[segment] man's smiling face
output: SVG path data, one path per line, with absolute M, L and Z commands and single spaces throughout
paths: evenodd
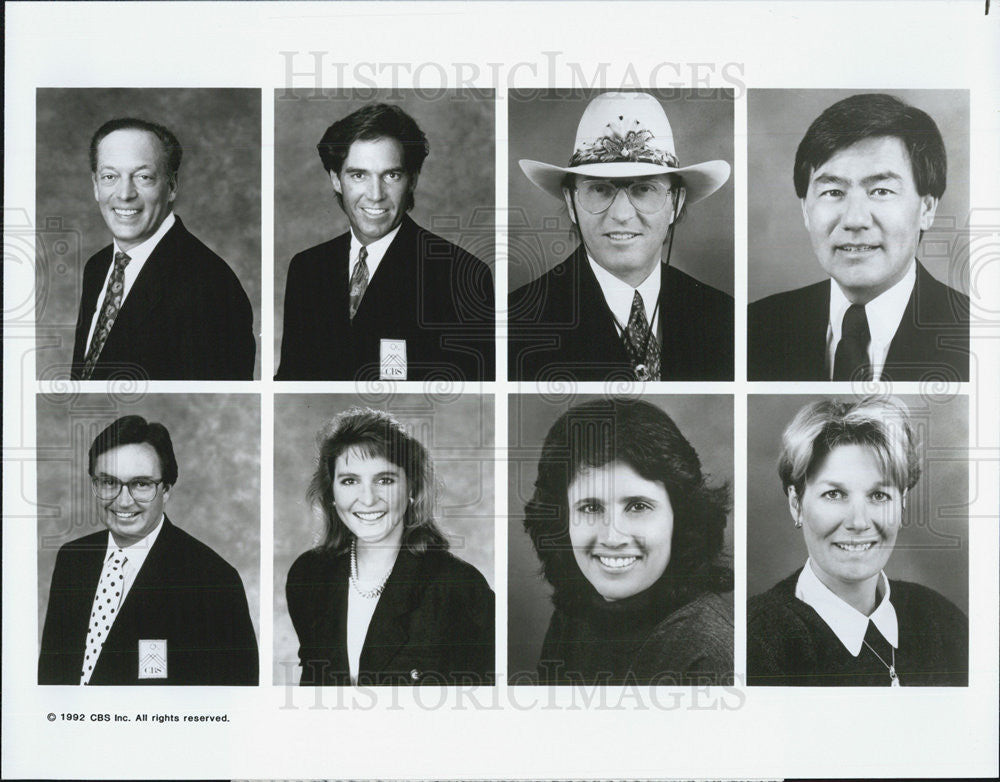
M 166 156 L 158 137 L 149 131 L 129 128 L 114 131 L 101 140 L 97 149 L 97 164 L 92 176 L 94 196 L 98 203 L 102 216 L 120 248 L 126 252 L 153 236 L 170 212 L 176 195 L 176 182 L 166 169 Z
M 839 151 L 812 172 L 806 196 L 801 202 L 804 221 L 820 266 L 835 280 L 853 303 L 866 304 L 901 280 L 915 259 L 920 233 L 932 225 L 938 201 L 931 196 L 918 194 L 909 156 L 902 141 L 892 135 L 865 139 Z
M 367 245 L 385 236 L 400 224 L 406 211 L 410 195 L 416 184 L 416 178 L 405 171 L 402 145 L 395 138 L 381 137 L 373 140 L 358 140 L 352 143 L 339 173 L 331 170 L 330 175 L 333 188 L 341 197 L 343 207 L 355 235 L 363 244 Z

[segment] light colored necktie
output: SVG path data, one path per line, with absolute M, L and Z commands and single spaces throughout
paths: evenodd
M 103 306 L 96 325 L 90 347 L 86 355 L 82 378 L 84 380 L 90 379 L 97 361 L 120 310 L 123 298 L 125 269 L 131 259 L 126 253 L 120 251 L 115 253 L 113 270 L 109 279 L 103 302 Z
M 638 290 L 635 290 L 628 323 L 626 330 L 628 351 L 639 380 L 660 380 L 660 346 L 658 341 L 652 333 L 646 317 L 643 300 Z
M 354 318 L 360 305 L 369 281 L 369 273 L 366 261 L 368 253 L 366 248 L 363 245 L 359 253 L 358 261 L 354 269 L 350 279 L 350 319 Z
M 106 560 L 98 584 L 93 603 L 86 643 L 84 659 L 81 674 L 81 685 L 88 684 L 121 603 L 124 584 L 124 576 L 123 567 L 127 560 L 125 552 L 117 547 Z

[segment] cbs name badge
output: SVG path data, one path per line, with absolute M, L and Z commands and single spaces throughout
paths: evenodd
M 138 642 L 138 679 L 167 679 L 167 639 L 145 640 L 141 638 Z
M 405 381 L 407 376 L 406 340 L 380 339 L 380 380 L 396 380 Z

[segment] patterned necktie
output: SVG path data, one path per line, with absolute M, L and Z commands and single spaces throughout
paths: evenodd
M 350 279 L 350 319 L 354 318 L 360 305 L 369 281 L 369 273 L 366 261 L 368 254 L 366 247 L 362 246 L 353 272 Z
M 120 310 L 123 298 L 125 269 L 131 259 L 126 253 L 120 251 L 115 253 L 113 270 L 109 279 L 100 316 L 96 325 L 90 347 L 86 355 L 82 379 L 87 380 L 91 378 L 97 361 Z
M 660 380 L 660 346 L 647 321 L 643 300 L 637 289 L 634 296 L 627 327 L 625 331 L 628 351 L 635 370 L 637 379 L 642 380 Z
M 88 685 L 104 644 L 120 606 L 124 583 L 123 567 L 127 560 L 125 553 L 122 549 L 116 547 L 105 562 L 98 584 L 93 603 L 85 649 L 85 658 L 82 666 L 80 685 Z
M 842 335 L 835 352 L 833 381 L 872 380 L 872 373 L 868 356 L 868 347 L 870 340 L 870 333 L 864 305 L 854 304 L 846 310 L 842 323 Z

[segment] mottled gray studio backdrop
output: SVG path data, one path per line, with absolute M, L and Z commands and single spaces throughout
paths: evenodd
M 509 444 L 508 475 L 509 479 L 508 574 L 508 675 L 523 671 L 535 671 L 542 643 L 552 612 L 551 589 L 540 573 L 540 564 L 529 537 L 523 528 L 524 505 L 532 496 L 542 444 L 552 424 L 568 408 L 597 397 L 583 394 L 557 399 L 533 395 L 510 395 L 509 400 Z M 729 395 L 675 395 L 665 396 L 644 394 L 642 398 L 667 412 L 697 452 L 712 485 L 732 484 L 734 471 L 733 398 Z M 725 533 L 723 556 L 732 558 L 733 549 L 733 527 L 731 514 Z
M 965 293 L 969 290 L 968 241 L 963 232 L 969 215 L 969 153 L 970 141 L 969 94 L 967 90 L 856 90 L 752 89 L 748 91 L 748 301 L 753 302 L 768 295 L 822 281 L 826 276 L 815 258 L 792 180 L 796 149 L 810 124 L 829 106 L 859 92 L 886 92 L 928 113 L 938 125 L 945 144 L 948 165 L 947 188 L 937 210 L 935 222 L 917 250 L 922 264 L 938 279 Z
M 387 394 L 358 395 L 276 395 L 274 415 L 274 684 L 298 683 L 298 642 L 287 612 L 285 585 L 290 566 L 299 555 L 321 542 L 324 529 L 321 516 L 315 515 L 304 497 L 315 468 L 318 452 L 315 436 L 325 422 L 338 413 L 357 405 L 390 411 L 428 450 L 434 462 L 438 486 L 436 522 L 449 540 L 451 553 L 475 566 L 493 587 L 494 581 L 494 397 L 481 395 Z
M 178 478 L 164 509 L 171 521 L 212 548 L 238 570 L 246 591 L 252 620 L 259 635 L 260 579 L 260 406 L 259 395 L 159 394 L 143 396 L 125 390 L 109 394 L 54 394 L 37 396 L 38 592 L 39 635 L 43 625 L 56 554 L 60 545 L 103 529 L 88 475 L 88 450 L 95 437 L 117 417 L 134 414 L 163 424 L 170 434 L 178 464 Z
M 908 406 L 919 437 L 923 474 L 909 496 L 895 549 L 885 569 L 890 578 L 916 582 L 935 589 L 968 612 L 968 400 L 965 396 L 945 397 L 902 395 L 898 397 Z M 778 396 L 751 396 L 748 401 L 747 596 L 752 596 L 766 590 L 802 566 L 808 556 L 801 530 L 795 529 L 776 469 L 782 431 L 802 406 L 823 397 L 782 395 Z
M 173 131 L 184 148 L 174 209 L 188 229 L 230 265 L 243 285 L 253 308 L 259 373 L 261 288 L 261 97 L 258 89 L 58 89 L 38 89 L 36 95 L 36 215 L 38 229 L 36 271 L 36 311 L 37 377 L 43 380 L 69 376 L 84 264 L 90 256 L 113 241 L 94 199 L 88 153 L 91 136 L 106 120 L 129 115 L 163 124 Z
M 520 169 L 517 160 L 525 158 L 562 166 L 568 165 L 573 151 L 578 122 L 589 101 L 601 91 L 520 89 L 509 91 L 509 120 L 508 187 L 510 252 L 509 283 L 511 291 L 540 276 L 566 258 L 578 244 L 564 202 L 551 197 L 532 184 Z M 734 286 L 734 184 L 732 175 L 719 191 L 690 208 L 676 227 L 670 263 L 705 283 L 732 295 Z M 733 164 L 733 90 L 674 90 L 650 90 L 660 101 L 671 125 L 677 155 L 682 166 L 718 159 Z
M 467 250 L 493 268 L 495 260 L 495 99 L 494 90 L 361 90 L 320 92 L 306 89 L 275 91 L 274 273 L 275 285 L 274 347 L 275 365 L 279 364 L 286 277 L 290 259 L 297 253 L 349 231 L 347 218 L 336 201 L 332 185 L 315 148 L 329 125 L 369 103 L 384 102 L 397 105 L 412 116 L 427 137 L 431 149 L 421 171 L 410 216 L 421 225 Z

